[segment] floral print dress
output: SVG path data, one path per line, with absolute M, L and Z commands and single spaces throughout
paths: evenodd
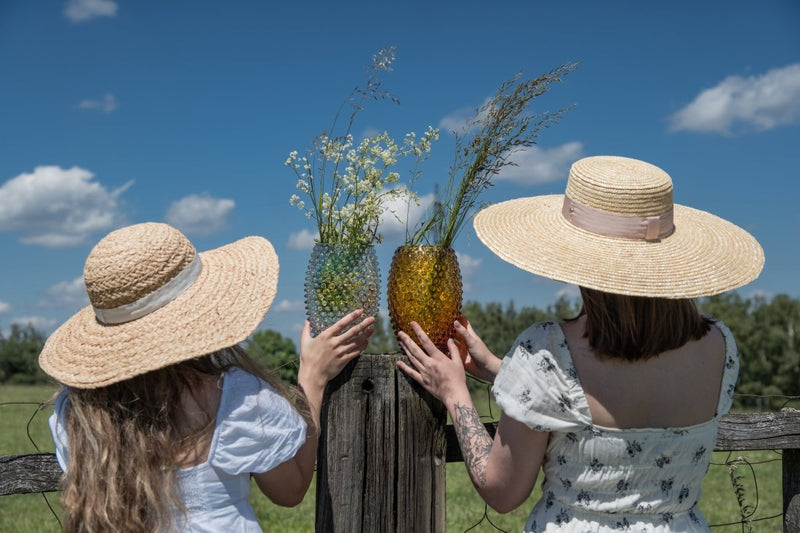
M 692 426 L 668 428 L 614 429 L 595 426 L 561 327 L 555 322 L 536 323 L 521 334 L 504 360 L 492 390 L 498 405 L 506 415 L 537 431 L 550 432 L 548 447 L 543 462 L 542 498 L 534 507 L 525 526 L 525 532 L 551 532 L 598 533 L 622 531 L 663 533 L 670 532 L 708 532 L 709 527 L 698 507 L 703 477 L 707 471 L 716 440 L 719 417 L 729 411 L 738 372 L 738 352 L 732 334 L 720 321 L 712 319 L 724 336 L 727 356 L 716 413 L 712 420 Z

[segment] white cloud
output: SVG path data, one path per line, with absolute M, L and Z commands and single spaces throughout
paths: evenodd
M 97 17 L 115 17 L 119 6 L 112 0 L 69 0 L 64 9 L 64 15 L 74 23 L 84 22 Z
M 57 166 L 37 166 L 31 174 L 21 174 L 5 182 L 0 188 L 0 231 L 17 232 L 22 234 L 20 241 L 25 244 L 53 247 L 75 246 L 84 243 L 91 234 L 107 230 L 118 224 L 121 218 L 118 211 L 117 198 L 134 182 L 130 182 L 111 192 L 99 183 L 92 181 L 94 174 L 87 170 L 79 167 L 64 169 Z
M 383 211 L 380 217 L 379 226 L 379 231 L 383 237 L 389 238 L 396 237 L 405 237 L 406 229 L 406 220 L 407 218 L 409 231 L 413 231 L 416 225 L 420 223 L 427 210 L 432 206 L 434 199 L 433 193 L 418 197 L 417 201 L 409 200 L 408 195 L 402 193 L 383 203 Z M 290 249 L 299 250 L 311 250 L 320 234 L 304 229 L 298 232 L 291 233 L 287 245 Z
M 467 291 L 471 290 L 472 286 L 471 282 L 478 270 L 482 261 L 481 259 L 473 257 L 467 254 L 456 252 L 462 279 L 463 290 Z
M 465 280 L 469 280 L 473 278 L 482 262 L 480 258 L 476 258 L 464 253 L 456 252 L 457 257 L 462 277 Z
M 303 301 L 295 300 L 289 300 L 285 299 L 272 306 L 272 310 L 276 312 L 297 312 L 305 310 L 305 306 Z
M 750 291 L 746 298 L 750 300 L 760 300 L 769 301 L 773 298 L 774 294 L 770 292 L 759 289 L 755 289 Z
M 472 117 L 474 110 L 470 108 L 461 108 L 442 118 L 437 127 L 443 132 L 461 134 L 466 130 L 468 120 Z
M 224 229 L 228 225 L 236 203 L 230 199 L 214 198 L 207 195 L 190 195 L 172 203 L 166 212 L 165 219 L 167 223 L 174 226 L 187 235 L 200 236 L 213 234 Z
M 362 133 L 361 134 L 360 139 L 364 139 L 375 136 L 384 132 L 382 131 L 370 126 L 371 127 L 366 127 Z
M 44 292 L 44 299 L 40 304 L 45 307 L 65 307 L 75 309 L 85 307 L 89 302 L 83 278 L 79 277 L 69 281 L 61 282 L 47 288 Z
M 5 302 L 1 301 L 0 302 L 0 314 L 7 313 L 11 311 L 11 305 Z
M 38 331 L 43 332 L 48 332 L 54 328 L 58 323 L 56 320 L 35 316 L 29 316 L 27 317 L 19 317 L 15 318 L 10 321 L 11 324 L 16 324 L 22 327 L 31 326 Z
M 511 181 L 524 185 L 532 185 L 561 180 L 567 177 L 570 165 L 583 156 L 583 145 L 579 142 L 570 142 L 554 148 L 544 149 L 534 146 L 517 150 L 508 158 L 517 165 L 507 165 L 493 179 Z M 475 109 L 461 108 L 442 118 L 438 124 L 441 130 L 461 135 L 467 134 L 475 113 Z M 484 105 L 491 99 L 486 98 Z
M 379 224 L 380 232 L 386 237 L 400 236 L 405 237 L 406 229 L 406 219 L 408 219 L 408 228 L 411 233 L 433 203 L 434 199 L 434 194 L 423 195 L 419 197 L 417 203 L 413 200 L 409 201 L 408 194 L 400 195 L 390 201 L 384 203 L 383 210 Z
M 579 142 L 571 142 L 553 148 L 545 149 L 533 146 L 520 150 L 512 154 L 509 160 L 517 164 L 504 167 L 494 179 L 498 181 L 504 180 L 511 181 L 523 185 L 533 185 L 566 179 L 568 175 L 571 164 L 582 157 L 583 151 L 583 145 Z
M 108 92 L 102 99 L 84 99 L 78 104 L 78 108 L 88 110 L 98 110 L 108 114 L 117 109 L 118 103 L 115 96 Z
M 438 125 L 440 130 L 453 134 L 462 135 L 468 132 L 470 126 L 474 125 L 475 119 L 479 120 L 488 112 L 485 110 L 475 118 L 477 109 L 467 107 L 463 107 L 452 112 L 441 119 Z M 487 104 L 491 98 L 486 98 L 483 104 L 478 109 Z
M 300 231 L 290 234 L 290 236 L 287 245 L 290 249 L 297 250 L 311 250 L 318 238 L 318 233 L 312 233 L 308 230 L 304 229 Z
M 727 77 L 716 86 L 701 92 L 693 101 L 670 117 L 670 131 L 685 130 L 706 133 L 716 133 L 727 135 L 749 131 L 763 131 L 772 129 L 782 125 L 793 124 L 800 121 L 800 62 L 781 68 L 771 70 L 760 76 L 741 77 L 736 75 Z
M 580 290 L 578 286 L 573 284 L 568 284 L 560 288 L 556 293 L 556 299 L 564 298 L 568 300 L 580 300 L 581 298 Z

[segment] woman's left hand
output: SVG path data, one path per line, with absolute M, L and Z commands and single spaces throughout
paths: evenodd
M 457 345 L 453 339 L 448 340 L 448 354 L 441 352 L 416 322 L 412 322 L 411 327 L 419 340 L 420 346 L 408 335 L 404 332 L 397 332 L 401 347 L 409 359 L 411 365 L 401 361 L 396 362 L 398 367 L 449 408 L 450 404 L 470 396 L 466 384 L 466 376 L 460 353 Z

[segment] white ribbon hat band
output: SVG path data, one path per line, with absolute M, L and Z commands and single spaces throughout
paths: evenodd
M 584 205 L 573 200 L 569 196 L 565 196 L 562 208 L 562 216 L 573 225 L 594 233 L 606 236 L 649 241 L 661 239 L 670 235 L 674 231 L 673 216 L 673 208 L 658 216 L 622 216 L 609 213 Z
M 197 253 L 189 265 L 168 282 L 152 292 L 133 302 L 116 307 L 107 309 L 93 308 L 97 319 L 104 324 L 115 325 L 131 321 L 146 315 L 162 307 L 176 298 L 193 284 L 197 279 L 202 269 L 202 264 Z

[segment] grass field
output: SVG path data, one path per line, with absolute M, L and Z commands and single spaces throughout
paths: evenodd
M 703 486 L 703 497 L 699 506 L 711 525 L 733 523 L 733 525 L 712 527 L 715 533 L 742 533 L 739 510 L 726 462 L 741 456 L 753 465 L 757 489 L 750 468 L 744 464 L 736 468 L 736 474 L 743 476 L 742 482 L 745 489 L 745 505 L 755 506 L 758 494 L 758 507 L 752 518 L 767 517 L 780 514 L 782 505 L 780 456 L 772 450 L 731 454 L 717 452 Z M 36 405 L 19 402 L 42 402 L 50 397 L 54 389 L 46 387 L 0 386 L 0 455 L 11 455 L 39 451 L 50 451 L 54 449 L 47 426 L 48 409 L 36 413 Z M 473 488 L 462 463 L 451 463 L 447 465 L 446 511 L 448 532 L 462 532 L 478 524 L 471 532 L 495 531 L 493 524 L 506 532 L 520 531 L 531 508 L 538 497 L 538 487 L 526 503 L 512 513 L 500 515 L 490 510 L 484 518 L 484 504 Z M 30 494 L 0 497 L 0 533 L 36 532 L 59 532 L 59 524 L 41 494 Z M 261 523 L 267 532 L 309 532 L 314 530 L 314 485 L 300 506 L 290 509 L 276 507 L 254 490 L 251 500 Z M 752 532 L 781 532 L 781 518 L 752 522 Z M 485 394 L 475 397 L 482 415 L 489 415 Z M 49 493 L 48 498 L 56 513 L 60 513 L 57 493 Z

